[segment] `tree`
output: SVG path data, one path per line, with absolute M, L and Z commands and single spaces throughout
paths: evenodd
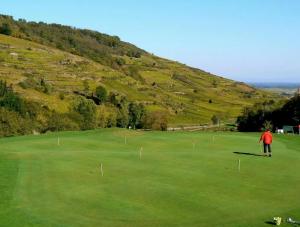
M 116 62 L 118 66 L 122 66 L 126 64 L 126 61 L 122 58 L 116 58 L 115 61 Z
M 18 113 L 0 107 L 0 137 L 7 136 L 23 135 L 26 134 L 30 133 L 32 129 L 32 125 L 30 121 L 28 119 L 27 121 L 21 117 Z
M 145 113 L 145 109 L 143 105 L 141 104 L 134 103 L 130 103 L 128 107 L 129 122 L 129 126 L 130 126 L 134 129 L 138 128 L 142 128 L 142 119 Z
M 117 96 L 118 95 L 113 92 L 110 92 L 108 97 L 108 101 L 112 104 L 116 106 L 118 103 Z
M 87 99 L 83 97 L 78 97 L 73 103 L 70 110 L 81 115 L 83 119 L 80 125 L 82 130 L 87 130 L 92 129 L 96 127 L 96 107 L 93 101 Z
M 0 27 L 0 34 L 2 34 L 10 36 L 12 34 L 12 30 L 9 24 L 7 23 L 3 23 Z
M 147 113 L 144 118 L 144 128 L 156 130 L 166 131 L 168 127 L 168 116 L 167 112 L 158 110 L 150 113 Z
M 106 91 L 105 87 L 101 86 L 98 86 L 96 89 L 96 90 L 95 94 L 98 99 L 99 99 L 101 103 L 105 102 L 107 98 L 107 89 Z
M 128 126 L 129 120 L 128 111 L 126 109 L 122 108 L 123 109 L 118 109 L 117 112 L 116 126 L 122 128 L 126 128 Z
M 285 125 L 298 125 L 300 120 L 300 97 L 294 97 L 294 98 L 287 100 L 285 104 L 280 103 L 282 102 L 275 103 L 274 100 L 267 101 L 260 103 L 255 104 L 252 108 L 245 108 L 241 116 L 237 117 L 238 131 L 259 131 L 266 128 L 272 129 L 273 128 L 281 128 Z
M 22 116 L 25 112 L 25 109 L 24 102 L 20 96 L 16 94 L 12 91 L 7 91 L 1 99 L 0 97 L 0 107 L 3 107 L 8 109 L 9 110 L 17 112 L 21 114 Z
M 68 114 L 60 113 L 54 111 L 48 116 L 47 123 L 47 132 L 48 130 L 53 131 L 64 131 L 69 130 L 67 131 L 75 130 L 79 130 L 79 125 L 70 118 L 69 118 Z
M 213 115 L 211 119 L 211 120 L 213 124 L 214 125 L 215 125 L 219 124 L 220 120 L 218 116 L 214 115 Z

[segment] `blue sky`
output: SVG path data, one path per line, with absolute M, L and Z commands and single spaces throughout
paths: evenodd
M 81 1 L 73 0 L 46 0 L 42 1 L 34 0 L 2 0 L 0 6 L 0 13 L 12 15 L 16 18 L 23 18 L 27 20 L 40 21 L 65 24 L 81 28 L 88 28 L 113 35 L 118 35 L 122 40 L 130 42 L 156 55 L 179 61 L 225 77 L 247 82 L 300 82 L 300 0 L 175 0 L 171 1 L 163 0 L 116 0 L 112 1 L 90 0 Z

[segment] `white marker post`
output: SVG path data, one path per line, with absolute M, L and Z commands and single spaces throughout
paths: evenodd
M 58 136 L 57 143 L 58 147 L 60 144 L 60 138 Z
M 141 161 L 142 157 L 142 154 L 143 148 L 142 146 L 139 152 L 139 158 Z
M 103 177 L 104 176 L 103 169 L 103 164 L 101 162 L 100 166 L 101 176 Z
M 238 170 L 240 173 L 241 165 L 241 160 L 239 158 L 238 163 Z

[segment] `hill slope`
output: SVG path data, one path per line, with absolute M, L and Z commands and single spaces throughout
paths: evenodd
M 23 96 L 46 104 L 49 108 L 63 112 L 67 110 L 69 101 L 75 96 L 74 92 L 84 90 L 84 82 L 89 85 L 90 91 L 94 90 L 97 85 L 103 85 L 107 90 L 115 93 L 120 96 L 125 96 L 129 100 L 144 103 L 148 110 L 162 109 L 169 111 L 171 125 L 208 123 L 213 115 L 217 115 L 224 119 L 229 119 L 237 116 L 243 108 L 263 99 L 277 98 L 272 94 L 253 88 L 245 84 L 222 78 L 200 70 L 189 67 L 180 63 L 160 58 L 150 54 L 130 44 L 121 41 L 117 38 L 86 30 L 81 30 L 59 25 L 49 25 L 42 23 L 29 23 L 22 21 L 17 22 L 8 17 L 1 16 L 0 25 L 7 22 L 12 28 L 12 36 L 0 35 L 0 78 L 12 84 L 15 90 Z M 36 89 L 34 81 L 43 80 L 51 86 L 51 91 L 47 94 Z M 50 31 L 46 34 L 62 34 L 57 40 L 47 41 L 49 37 L 43 33 L 46 27 Z M 75 44 L 71 47 L 64 42 L 60 43 L 62 39 Z M 63 101 L 58 97 L 62 94 L 66 96 Z M 98 37 L 109 41 L 105 42 Z

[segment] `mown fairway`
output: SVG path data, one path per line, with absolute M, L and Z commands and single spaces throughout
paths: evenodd
M 300 136 L 276 136 L 273 148 L 274 154 L 272 158 L 234 153 L 239 152 L 260 154 L 258 143 L 258 134 L 220 133 L 186 133 L 138 132 L 115 129 L 86 132 L 73 132 L 35 136 L 0 139 L 0 226 L 152 226 L 268 226 L 267 222 L 274 216 L 300 218 Z M 100 172 L 100 163 L 103 163 L 104 177 Z M 241 172 L 238 171 L 238 159 L 241 159 Z M 143 147 L 142 155 L 140 161 L 139 150 Z M 58 135 L 61 140 L 58 146 Z

